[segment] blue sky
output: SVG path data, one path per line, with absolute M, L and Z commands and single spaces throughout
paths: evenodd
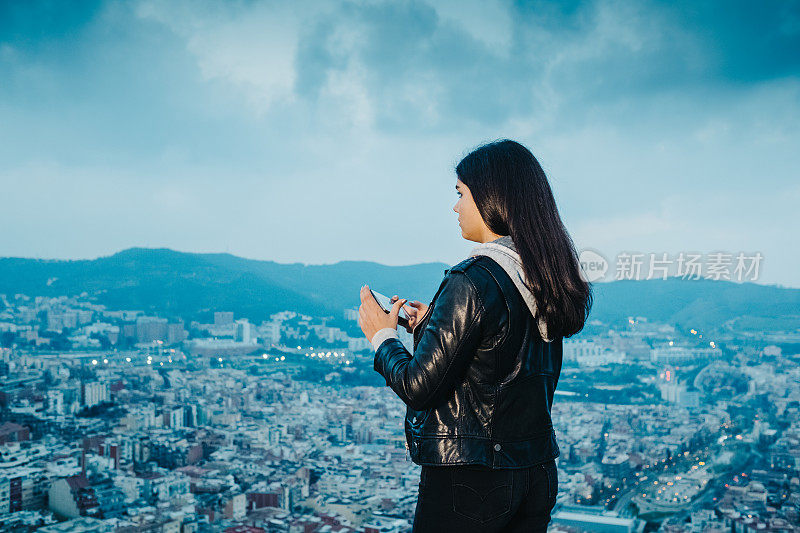
M 459 262 L 475 244 L 461 239 L 455 212 L 454 166 L 471 148 L 495 138 L 509 137 L 528 145 L 548 174 L 563 218 L 578 248 L 592 248 L 611 258 L 621 251 L 763 253 L 760 282 L 800 287 L 797 207 L 800 203 L 800 2 L 779 2 L 394 2 L 12 1 L 0 0 L 0 185 L 5 193 L 0 218 L 0 255 L 53 258 L 92 258 L 135 246 L 232 253 L 251 258 L 318 264 L 360 259 L 396 265 L 430 261 Z

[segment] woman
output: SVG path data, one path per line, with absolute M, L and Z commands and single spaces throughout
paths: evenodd
M 479 243 L 468 258 L 449 269 L 429 306 L 415 301 L 406 306 L 414 339 L 412 356 L 400 341 L 396 331 L 398 311 L 407 301 L 396 297 L 389 315 L 383 312 L 370 294 L 368 286 L 361 287 L 360 326 L 375 349 L 374 367 L 407 406 L 405 433 L 412 461 L 422 466 L 413 532 L 439 532 L 546 531 L 557 496 L 557 472 L 555 459 L 560 453 L 549 413 L 562 363 L 562 339 L 581 331 L 592 303 L 591 286 L 581 275 L 576 249 L 560 218 L 547 178 L 535 157 L 522 145 L 506 139 L 479 147 L 456 165 L 458 200 L 453 209 L 459 215 L 462 238 Z

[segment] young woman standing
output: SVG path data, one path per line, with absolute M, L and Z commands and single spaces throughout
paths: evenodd
M 556 499 L 558 482 L 555 459 L 560 454 L 550 413 L 562 361 L 562 339 L 582 330 L 592 304 L 591 285 L 582 277 L 575 247 L 560 218 L 549 183 L 539 163 L 527 148 L 509 139 L 480 146 L 456 166 L 458 200 L 453 209 L 459 216 L 462 238 L 479 243 L 469 257 L 446 271 L 446 275 L 430 305 L 410 301 L 406 307 L 414 340 L 413 355 L 401 343 L 396 332 L 398 311 L 407 301 L 395 299 L 390 315 L 382 311 L 366 286 L 362 287 L 358 322 L 375 349 L 374 368 L 407 406 L 405 432 L 411 460 L 422 467 L 413 532 L 441 532 L 546 531 Z

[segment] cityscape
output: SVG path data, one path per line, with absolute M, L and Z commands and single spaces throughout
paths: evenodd
M 800 1 L 478 0 L 226 0 L 0 0 L 0 328 L 0 533 L 486 533 L 535 529 L 558 533 L 800 533 L 800 248 L 796 240 L 800 188 Z M 395 321 L 369 299 L 367 288 L 421 306 L 397 332 L 411 360 L 392 337 Z M 520 294 L 483 261 L 489 276 L 448 278 L 450 269 L 477 254 L 494 258 Z M 441 319 L 434 312 L 439 295 L 466 312 Z
M 170 319 L 132 310 L 110 310 L 85 293 L 77 297 L 0 294 L 0 421 L 0 528 L 10 531 L 247 531 L 393 533 L 411 531 L 420 468 L 410 461 L 403 431 L 404 406 L 372 368 L 373 350 L 358 328 L 356 307 L 343 309 L 340 316 L 310 316 L 290 310 L 274 313 L 258 324 L 224 309 L 213 312 L 208 323 Z M 552 412 L 559 448 L 559 491 L 550 531 L 798 531 L 800 521 L 800 353 L 784 353 L 781 346 L 800 346 L 798 330 L 758 335 L 730 328 L 713 335 L 633 316 L 615 325 L 592 319 L 578 336 L 564 341 L 563 364 Z M 400 328 L 401 340 L 410 350 L 412 337 Z

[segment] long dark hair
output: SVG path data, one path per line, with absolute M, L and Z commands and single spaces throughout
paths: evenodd
M 573 242 L 562 222 L 547 178 L 538 161 L 526 147 L 512 140 L 503 139 L 480 146 L 461 160 L 456 167 L 457 177 L 469 188 L 478 210 L 490 230 L 501 236 L 510 235 L 519 254 L 527 277 L 524 281 L 535 297 L 538 311 L 545 320 L 549 338 L 570 337 L 583 329 L 592 304 L 592 286 L 581 274 L 578 255 Z

